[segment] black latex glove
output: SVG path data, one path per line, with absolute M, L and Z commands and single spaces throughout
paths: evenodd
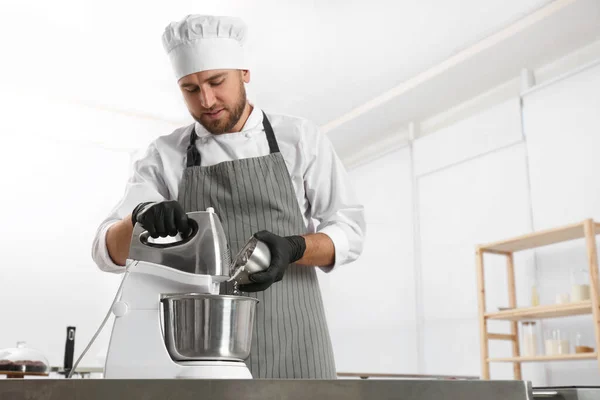
M 253 283 L 238 286 L 240 291 L 249 292 L 256 292 L 265 290 L 274 283 L 282 280 L 288 266 L 302 258 L 306 249 L 305 239 L 300 236 L 294 236 L 282 237 L 267 231 L 260 231 L 253 236 L 266 244 L 271 253 L 271 262 L 269 267 L 264 271 L 250 274 L 249 278 Z
M 161 202 L 149 202 L 141 203 L 132 211 L 132 224 L 140 223 L 148 232 L 155 239 L 159 237 L 176 236 L 180 231 L 184 237 L 189 233 L 188 216 L 177 201 L 165 201 Z

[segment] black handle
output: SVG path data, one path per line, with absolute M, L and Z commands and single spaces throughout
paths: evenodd
M 67 333 L 65 346 L 64 363 L 63 367 L 65 372 L 69 372 L 73 366 L 74 349 L 75 341 L 75 336 L 76 328 L 70 325 L 67 329 Z
M 175 247 L 190 242 L 198 232 L 199 229 L 198 224 L 195 220 L 189 218 L 188 222 L 190 226 L 190 232 L 182 240 L 170 243 L 153 243 L 149 241 L 150 235 L 148 231 L 145 231 L 140 234 L 139 239 L 141 243 L 149 247 L 163 249 Z

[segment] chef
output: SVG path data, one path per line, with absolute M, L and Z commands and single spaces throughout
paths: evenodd
M 196 15 L 190 15 L 166 27 L 162 39 L 188 110 L 195 122 L 154 140 L 140 159 L 135 162 L 122 199 L 99 227 L 93 243 L 92 256 L 100 270 L 117 273 L 124 271 L 134 224 L 139 223 L 155 238 L 185 235 L 188 231 L 187 213 L 213 207 L 223 224 L 232 255 L 236 254 L 252 235 L 265 242 L 272 253 L 271 266 L 265 271 L 251 275 L 252 284 L 240 286 L 241 294 L 259 299 L 250 355 L 246 362 L 254 378 L 297 378 L 336 379 L 336 371 L 332 347 L 317 277 L 317 268 L 329 272 L 358 258 L 362 251 L 365 228 L 363 207 L 356 197 L 347 174 L 327 137 L 311 122 L 301 118 L 268 113 L 247 99 L 245 88 L 251 77 L 244 53 L 246 26 L 238 18 Z

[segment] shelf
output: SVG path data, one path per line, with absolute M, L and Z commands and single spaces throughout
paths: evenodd
M 499 253 L 510 253 L 534 248 L 572 240 L 584 238 L 585 234 L 584 228 L 585 222 L 568 225 L 562 227 L 539 231 L 513 238 L 501 241 L 479 246 L 479 249 L 484 252 Z M 600 233 L 600 224 L 594 222 L 595 232 L 596 234 Z
M 595 360 L 597 357 L 597 353 L 587 353 L 571 354 L 551 356 L 536 356 L 526 357 L 524 356 L 520 357 L 498 358 L 492 358 L 488 359 L 488 362 L 536 362 L 559 361 L 565 361 L 588 360 Z
M 499 312 L 486 313 L 485 318 L 492 320 L 502 320 L 515 321 L 535 319 L 552 318 L 590 314 L 592 313 L 592 304 L 590 299 L 582 302 L 572 303 L 558 305 L 548 305 L 499 311 Z

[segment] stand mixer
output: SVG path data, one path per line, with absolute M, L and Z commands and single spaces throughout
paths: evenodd
M 173 243 L 157 243 L 152 241 L 148 233 L 138 224 L 134 227 L 128 262 L 129 266 L 122 287 L 122 291 L 111 309 L 115 318 L 108 350 L 104 374 L 105 378 L 127 378 L 134 379 L 147 378 L 252 379 L 251 374 L 244 361 L 249 356 L 257 301 L 250 297 L 219 295 L 220 284 L 230 279 L 230 256 L 226 238 L 220 220 L 210 207 L 205 211 L 187 213 L 192 232 L 184 239 Z

